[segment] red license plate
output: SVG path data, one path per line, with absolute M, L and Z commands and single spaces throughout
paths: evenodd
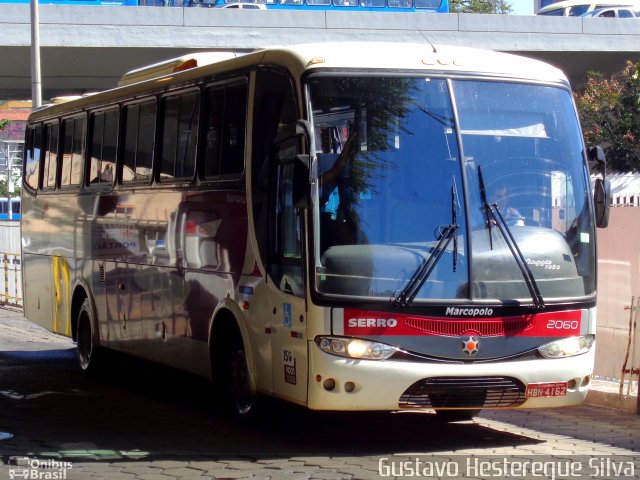
M 527 385 L 526 392 L 526 398 L 547 397 L 554 397 L 565 396 L 567 392 L 567 382 L 552 382 L 548 383 L 532 383 Z

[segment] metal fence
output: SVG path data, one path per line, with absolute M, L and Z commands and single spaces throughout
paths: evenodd
M 22 307 L 23 303 L 22 280 L 20 238 L 20 223 L 15 221 L 0 221 L 0 306 L 6 305 L 9 306 Z

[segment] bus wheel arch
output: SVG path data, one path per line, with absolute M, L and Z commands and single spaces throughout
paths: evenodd
M 257 401 L 255 371 L 248 333 L 231 310 L 222 307 L 215 314 L 210 331 L 209 340 L 209 346 L 211 366 L 211 375 L 215 386 L 222 388 L 223 405 L 236 419 L 243 420 L 255 416 Z

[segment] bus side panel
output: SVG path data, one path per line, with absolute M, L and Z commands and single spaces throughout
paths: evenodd
M 24 306 L 24 313 L 26 318 L 52 332 L 53 328 L 52 318 L 53 316 L 53 302 L 52 279 L 51 275 L 52 269 L 51 257 L 42 255 L 36 255 L 24 252 L 23 257 L 24 292 L 29 291 L 29 295 L 25 295 Z

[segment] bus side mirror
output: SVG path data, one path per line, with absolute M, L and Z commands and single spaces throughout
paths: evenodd
M 595 179 L 594 186 L 594 202 L 596 221 L 597 228 L 606 228 L 608 225 L 610 205 L 610 184 L 606 178 L 606 158 L 603 149 L 599 146 L 587 148 L 587 155 L 591 170 L 602 175 L 602 178 Z
M 610 183 L 605 179 L 597 178 L 594 183 L 594 201 L 596 221 L 596 226 L 599 228 L 605 228 L 608 226 L 610 206 Z
M 312 162 L 311 153 L 307 154 L 300 154 L 295 156 L 293 169 L 292 203 L 295 208 L 307 209 L 312 207 L 311 194 L 311 180 L 310 175 Z M 301 119 L 296 122 L 296 135 L 302 136 L 309 152 L 314 152 L 314 144 L 311 123 Z

